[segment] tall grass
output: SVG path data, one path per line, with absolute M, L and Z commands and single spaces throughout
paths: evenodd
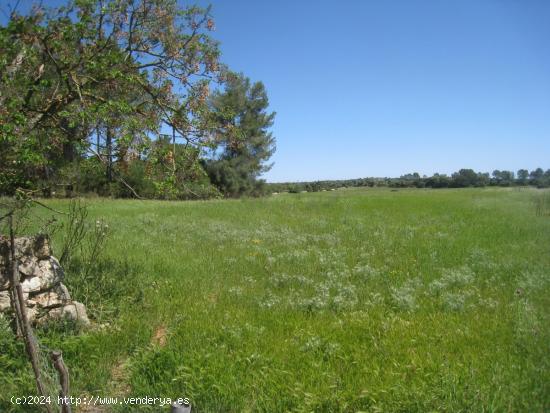
M 550 219 L 534 214 L 530 192 L 504 189 L 412 190 L 395 191 L 367 189 L 308 194 L 290 194 L 264 199 L 192 202 L 156 202 L 96 200 L 90 204 L 90 214 L 106 221 L 112 230 L 105 259 L 86 275 L 76 265 L 67 269 L 67 283 L 77 300 L 86 302 L 95 321 L 95 328 L 80 335 L 51 331 L 43 332 L 43 340 L 62 349 L 72 373 L 73 394 L 190 397 L 195 412 L 348 412 L 371 411 L 542 412 L 550 410 L 550 253 Z M 14 342 L 0 332 L 8 353 L 0 355 L 0 411 L 30 411 L 11 405 L 5 395 L 33 390 Z M 159 411 L 159 407 L 114 406 L 112 411 Z M 64 208 L 64 201 L 50 202 L 57 208 Z
M 542 190 L 534 196 L 534 201 L 536 213 L 537 216 L 550 216 L 550 190 Z

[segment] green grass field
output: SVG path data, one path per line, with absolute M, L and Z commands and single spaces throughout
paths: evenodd
M 264 199 L 182 202 L 87 200 L 93 220 L 103 218 L 112 230 L 103 260 L 86 277 L 76 264 L 67 269 L 66 282 L 74 298 L 87 304 L 96 327 L 79 333 L 69 328 L 39 332 L 43 344 L 61 348 L 72 375 L 72 395 L 189 397 L 196 412 L 550 412 L 550 217 L 535 211 L 540 191 L 525 189 L 404 190 L 370 189 L 274 196 Z M 11 404 L 7 395 L 35 394 L 30 368 L 20 347 L 3 328 L 0 338 L 0 411 L 31 411 Z M 112 411 L 169 411 L 168 407 L 115 406 Z M 66 208 L 66 201 L 49 201 L 50 207 Z

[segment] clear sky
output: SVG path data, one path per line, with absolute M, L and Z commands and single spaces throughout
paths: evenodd
M 264 176 L 269 181 L 288 181 L 399 175 L 416 171 L 421 174 L 450 173 L 464 167 L 489 172 L 495 169 L 550 168 L 550 1 L 516 0 L 462 0 L 458 1 L 414 0 L 299 1 L 213 0 L 212 4 L 216 25 L 215 37 L 220 40 L 224 60 L 231 68 L 265 84 L 270 98 L 271 107 L 277 114 L 273 131 L 278 141 L 272 170 Z
M 269 182 L 353 178 L 372 176 L 397 176 L 410 172 L 430 175 L 435 172 L 450 173 L 464 167 L 481 171 L 550 168 L 550 0 L 341 0 L 337 1 L 313 0 L 198 0 L 200 5 L 212 4 L 216 27 L 213 36 L 221 42 L 222 60 L 234 70 L 243 72 L 253 80 L 262 80 L 266 86 L 272 110 L 277 112 L 273 132 L 278 140 L 273 169 L 264 176 Z M 44 0 L 44 4 L 58 5 L 62 0 Z

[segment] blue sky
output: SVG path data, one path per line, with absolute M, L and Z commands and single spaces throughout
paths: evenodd
M 212 4 L 216 27 L 213 36 L 221 42 L 222 60 L 234 70 L 243 72 L 253 80 L 263 80 L 270 98 L 271 109 L 277 112 L 273 132 L 277 140 L 277 151 L 273 157 L 274 167 L 264 177 L 271 182 L 382 176 L 397 176 L 410 172 L 430 175 L 435 172 L 450 173 L 464 167 L 480 171 L 550 168 L 550 12 L 550 0 L 464 0 L 450 1 L 428 0 L 350 0 L 330 1 L 198 0 L 201 5 Z M 44 0 L 44 4 L 58 4 L 62 1 Z
M 543 167 L 550 168 L 550 1 L 489 0 L 431 1 L 285 1 L 219 0 L 211 2 L 216 23 L 215 37 L 221 41 L 223 60 L 232 68 L 266 84 L 272 108 L 277 114 L 273 131 L 278 141 L 272 170 L 264 176 L 269 181 L 288 181 L 400 175 L 414 170 L 421 174 L 450 173 L 464 167 L 482 171 Z

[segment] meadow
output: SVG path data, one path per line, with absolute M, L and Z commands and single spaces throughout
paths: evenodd
M 86 304 L 94 327 L 83 331 L 68 326 L 38 331 L 42 344 L 61 348 L 71 373 L 72 395 L 189 397 L 195 412 L 539 412 L 550 411 L 550 219 L 537 202 L 545 192 L 524 188 L 389 191 L 385 188 L 280 195 L 257 199 L 181 202 L 87 199 L 92 219 L 107 222 L 110 232 L 106 252 L 91 271 L 85 271 L 76 258 L 66 270 L 66 282 L 74 298 Z M 0 411 L 23 412 L 30 408 L 11 405 L 8 395 L 35 394 L 30 368 L 23 355 L 23 347 L 10 336 L 4 319 L 0 326 Z M 119 406 L 97 410 L 82 408 L 78 411 L 168 411 L 168 407 Z M 67 208 L 67 201 L 51 200 L 47 205 L 60 209 Z M 54 237 L 54 248 L 61 241 Z

